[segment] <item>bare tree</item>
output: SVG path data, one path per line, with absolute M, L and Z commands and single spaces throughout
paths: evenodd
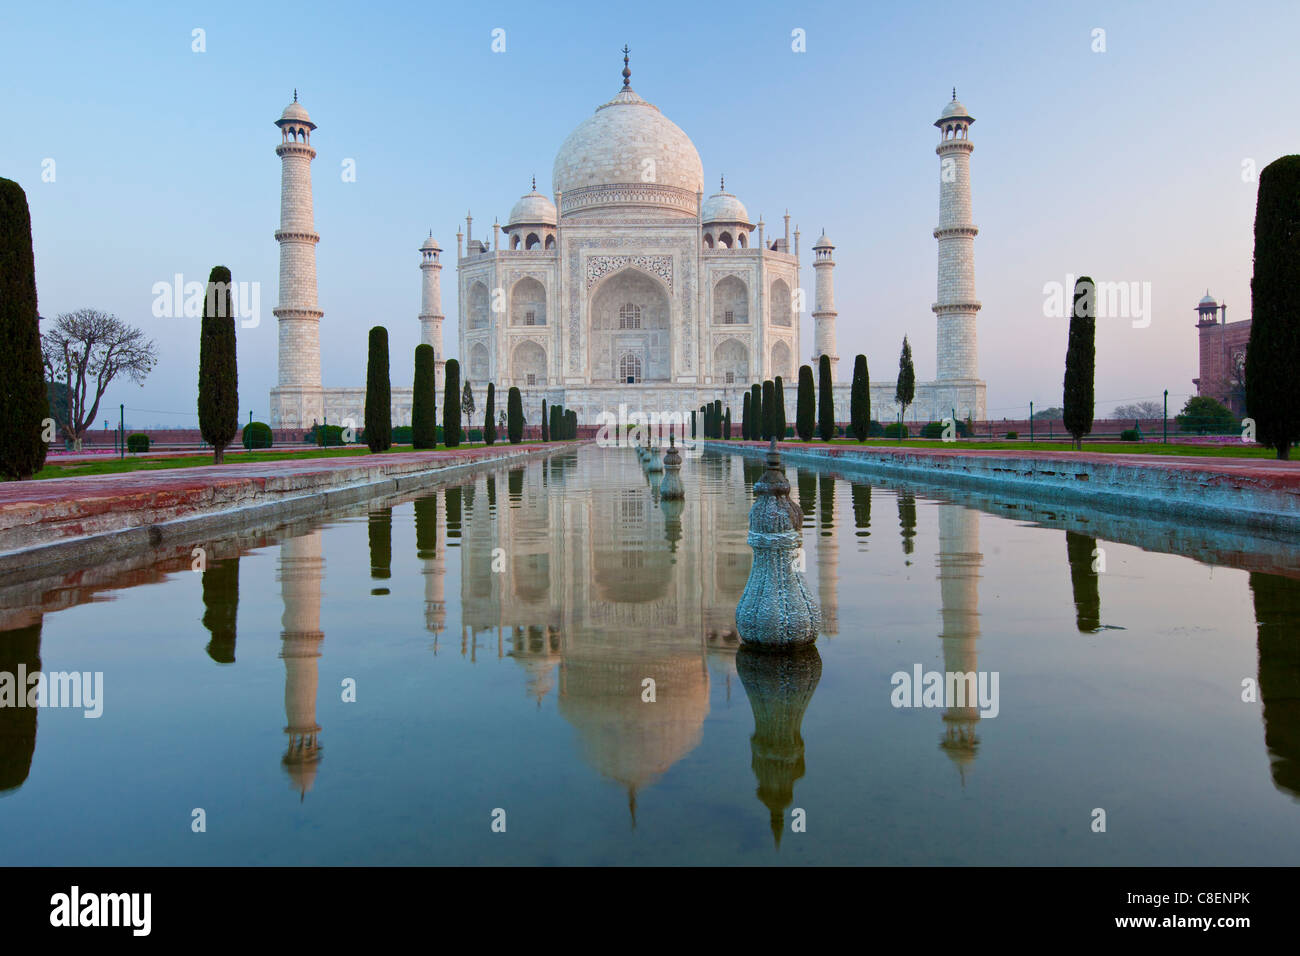
M 1161 419 L 1164 415 L 1164 409 L 1162 403 L 1154 401 L 1143 401 L 1138 403 L 1116 406 L 1112 417 L 1116 419 Z
M 114 379 L 123 375 L 140 385 L 158 361 L 155 346 L 140 330 L 126 324 L 113 315 L 92 309 L 82 309 L 59 315 L 41 337 L 43 361 L 49 381 L 64 383 L 68 388 L 66 411 L 60 424 L 79 451 L 85 431 L 96 419 L 102 396 Z

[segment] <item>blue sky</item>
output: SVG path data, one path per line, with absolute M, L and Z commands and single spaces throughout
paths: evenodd
M 787 207 L 804 234 L 804 287 L 812 289 L 810 245 L 823 227 L 835 242 L 840 374 L 849 376 L 854 353 L 867 354 L 874 380 L 894 380 L 902 335 L 912 340 L 920 380 L 933 378 L 938 163 L 934 122 L 955 87 L 976 120 L 971 132 L 981 370 L 992 418 L 1060 402 L 1066 323 L 1043 315 L 1043 284 L 1086 272 L 1096 279 L 1151 283 L 1152 324 L 1099 319 L 1096 393 L 1102 414 L 1119 401 L 1161 395 L 1180 407 L 1197 371 L 1194 305 L 1206 288 L 1229 305 L 1229 320 L 1248 318 L 1255 190 L 1242 171 L 1300 149 L 1294 103 L 1300 6 L 1293 3 L 703 4 L 232 4 L 42 4 L 11 8 L 0 38 L 0 174 L 24 185 L 32 208 L 39 300 L 43 316 L 95 306 L 145 329 L 158 344 L 162 362 L 144 386 L 114 385 L 104 404 L 126 403 L 133 426 L 195 424 L 198 321 L 152 316 L 153 285 L 178 273 L 201 282 L 215 263 L 262 285 L 262 324 L 239 332 L 241 405 L 263 420 L 275 374 L 279 165 L 275 121 L 296 87 L 316 124 L 314 174 L 324 385 L 363 385 L 367 329 L 387 325 L 394 357 L 409 355 L 418 340 L 419 244 L 430 228 L 444 249 L 444 340 L 455 355 L 454 235 L 471 209 L 479 236 L 536 180 L 549 194 L 552 159 L 567 133 L 619 89 L 622 44 L 632 46 L 632 86 L 689 134 L 701 154 L 708 189 L 725 173 L 728 188 L 775 232 Z M 811 317 L 804 315 L 801 360 L 812 350 Z M 206 31 L 206 53 L 191 51 L 194 28 Z M 506 52 L 491 50 L 494 28 L 506 30 Z M 806 31 L 806 53 L 790 49 L 795 28 Z M 55 159 L 55 182 L 42 182 L 42 162 Z M 1105 52 L 1092 52 L 1096 28 L 1105 29 Z M 356 163 L 355 183 L 339 175 L 346 159 Z

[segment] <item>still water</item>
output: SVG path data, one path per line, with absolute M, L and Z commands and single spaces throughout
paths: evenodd
M 823 633 L 813 653 L 787 659 L 738 650 L 733 613 L 748 576 L 747 515 L 758 462 L 711 454 L 685 462 L 686 503 L 680 511 L 656 499 L 632 451 L 586 448 L 430 490 L 206 543 L 207 568 L 195 572 L 191 546 L 0 589 L 0 672 L 102 672 L 102 717 L 71 708 L 0 708 L 0 864 L 1294 864 L 1300 857 L 1300 573 L 1291 544 L 1069 509 L 787 468 L 804 520 L 805 571 L 821 605 Z M 919 670 L 996 674 L 997 712 L 975 706 L 894 707 L 893 675 Z

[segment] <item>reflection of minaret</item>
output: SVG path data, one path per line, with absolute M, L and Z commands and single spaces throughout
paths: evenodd
M 787 653 L 773 653 L 742 646 L 736 653 L 736 666 L 754 715 L 755 730 L 751 738 L 752 769 L 758 781 L 757 795 L 769 811 L 770 824 L 775 843 L 779 847 L 785 823 L 784 810 L 792 804 L 794 784 L 805 775 L 804 744 L 801 734 L 802 720 L 821 676 L 822 662 L 815 645 L 810 644 Z
M 323 637 L 320 627 L 321 586 L 324 568 L 321 531 L 315 531 L 301 537 L 287 539 L 281 543 L 280 572 L 281 590 L 284 607 L 281 656 L 285 662 L 286 677 L 285 688 L 286 732 L 290 740 L 282 762 L 296 787 L 304 797 L 313 784 L 320 755 L 318 736 L 321 728 L 316 724 L 316 702 L 320 648 Z
M 871 503 L 871 485 L 863 483 L 853 483 L 851 487 L 854 515 L 855 537 L 859 539 L 859 551 L 865 551 L 867 542 L 863 539 L 870 537 Z
M 947 502 L 938 504 L 939 536 L 938 564 L 941 599 L 943 660 L 945 673 L 969 673 L 978 671 L 978 655 L 976 644 L 979 634 L 978 585 L 982 556 L 979 550 L 979 512 Z M 946 708 L 944 715 L 944 738 L 940 745 L 963 773 L 976 756 L 979 742 L 975 732 L 979 716 L 978 701 L 967 701 L 968 706 Z
M 834 504 L 835 482 L 833 475 L 822 473 L 820 477 L 819 502 L 820 506 L 820 532 L 817 544 L 819 602 L 821 613 L 821 631 L 827 635 L 838 635 L 838 539 L 834 523 Z
M 202 571 L 202 598 L 204 607 L 203 624 L 211 636 L 206 649 L 212 661 L 223 664 L 235 663 L 236 630 L 239 578 L 239 556 L 227 560 L 216 562 Z
M 1100 609 L 1099 576 L 1093 567 L 1094 555 L 1097 546 L 1095 538 L 1066 530 L 1067 557 L 1076 612 L 1076 626 L 1080 633 L 1094 633 L 1100 629 Z
M 1300 580 L 1254 572 L 1249 577 L 1257 624 L 1259 690 L 1266 743 L 1274 786 L 1293 797 L 1300 797 Z
M 21 787 L 28 777 L 35 750 L 37 730 L 37 707 L 11 706 L 15 702 L 6 701 L 6 706 L 0 706 L 0 793 Z M 0 672 L 11 675 L 16 683 L 20 664 L 28 675 L 41 670 L 40 648 L 42 625 L 41 617 L 37 616 L 35 623 L 27 627 L 0 632 Z M 27 687 L 16 688 L 15 693 L 27 694 Z
M 425 578 L 425 628 L 436 635 L 440 634 L 446 624 L 445 583 L 446 570 L 445 553 L 446 528 L 442 525 L 444 514 L 438 507 L 437 490 L 414 501 L 417 556 L 422 562 L 422 573 Z

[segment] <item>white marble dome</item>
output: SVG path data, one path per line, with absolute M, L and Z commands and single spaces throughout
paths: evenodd
M 315 127 L 311 122 L 309 115 L 303 106 L 296 100 L 285 107 L 279 122 L 296 122 Z
M 728 192 L 722 191 L 707 198 L 702 206 L 702 218 L 705 223 L 713 222 L 750 224 L 747 210 L 738 198 Z
M 700 157 L 689 137 L 675 124 L 629 88 L 625 88 L 570 133 L 558 151 L 553 165 L 552 186 L 561 194 L 565 213 L 572 207 L 565 195 L 573 191 L 612 185 L 670 187 L 688 195 L 692 205 L 704 182 Z M 672 205 L 680 206 L 686 197 L 678 197 Z M 643 194 L 639 204 L 647 202 Z
M 531 192 L 520 198 L 513 207 L 508 218 L 507 228 L 516 225 L 523 224 L 536 225 L 534 224 L 555 225 L 557 218 L 556 208 L 551 200 L 534 188 Z

